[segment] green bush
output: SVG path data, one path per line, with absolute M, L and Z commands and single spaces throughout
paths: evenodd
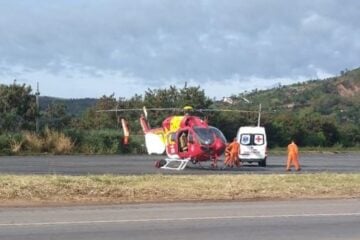
M 129 154 L 145 153 L 146 151 L 144 144 L 144 137 L 141 135 L 135 135 L 130 136 L 130 141 L 128 146 L 122 144 L 123 139 L 123 135 L 121 131 L 112 129 L 98 130 L 87 130 L 73 129 L 69 129 L 65 131 L 65 135 L 71 138 L 75 145 L 75 152 L 87 154 L 112 154 L 131 153 Z
M 123 147 L 121 143 L 122 136 L 120 132 L 115 130 L 92 130 L 88 131 L 82 130 L 69 130 L 65 132 L 65 134 L 48 130 L 39 135 L 31 132 L 24 132 L 16 134 L 4 134 L 0 135 L 0 153 L 8 155 L 13 153 L 14 154 L 23 152 L 36 153 L 40 153 L 45 152 L 58 154 L 74 152 L 89 154 L 104 154 L 127 153 L 136 153 L 141 145 L 131 141 L 127 148 Z M 66 141 L 68 137 L 72 141 Z M 60 144 L 62 143 L 68 143 L 66 144 Z
M 79 153 L 91 154 L 98 153 L 108 153 L 109 151 L 108 143 L 106 147 L 106 144 L 104 142 L 104 138 L 106 138 L 107 134 L 106 132 L 110 132 L 112 130 L 94 130 L 74 129 L 69 129 L 65 130 L 65 135 L 69 137 L 73 140 L 75 148 L 75 151 Z M 109 139 L 105 142 L 109 143 Z M 114 136 L 114 133 L 110 134 Z
M 65 135 L 71 138 L 74 144 L 75 150 L 75 151 L 79 151 L 80 146 L 83 141 L 84 137 L 85 136 L 87 131 L 79 129 L 75 129 L 71 128 L 73 129 L 66 129 L 63 131 Z
M 0 153 L 5 154 L 9 154 L 10 152 L 10 139 L 9 135 L 5 134 L 1 134 L 0 137 Z
M 145 146 L 144 136 L 142 135 L 134 135 L 136 136 L 131 136 L 130 139 L 129 145 L 128 147 L 122 146 L 122 153 L 140 154 L 143 154 L 147 153 Z
M 13 153 L 17 153 L 22 150 L 23 141 L 23 137 L 22 133 L 4 133 L 0 135 L 0 154 L 4 154 L 9 155 Z
M 119 131 L 113 130 L 89 130 L 91 131 L 86 131 L 84 135 L 83 135 L 80 144 L 79 142 L 80 148 L 80 152 L 88 154 L 110 154 L 119 153 L 120 151 L 120 143 L 121 135 Z

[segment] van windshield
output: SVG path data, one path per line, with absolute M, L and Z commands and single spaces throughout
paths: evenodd
M 263 145 L 264 143 L 264 135 L 262 134 L 241 134 L 240 139 L 240 143 L 243 145 Z

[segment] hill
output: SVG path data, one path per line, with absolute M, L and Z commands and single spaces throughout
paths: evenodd
M 359 124 L 360 114 L 360 67 L 351 71 L 344 72 L 339 76 L 322 80 L 311 80 L 304 82 L 275 88 L 267 90 L 254 90 L 250 93 L 244 94 L 240 94 L 231 98 L 242 107 L 248 105 L 242 101 L 243 97 L 250 100 L 252 108 L 261 103 L 264 111 L 276 113 L 293 112 L 301 115 L 318 113 L 323 116 L 334 117 L 339 121 L 348 121 Z
M 53 104 L 57 104 L 64 105 L 66 109 L 68 114 L 72 116 L 79 116 L 83 113 L 89 108 L 95 105 L 98 99 L 92 98 L 71 99 L 67 99 L 59 98 L 44 96 L 40 96 L 39 100 L 40 110 L 41 111 L 45 111 L 48 107 L 49 106 Z

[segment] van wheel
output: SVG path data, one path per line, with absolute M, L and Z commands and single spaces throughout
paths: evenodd
M 258 166 L 262 167 L 266 167 L 267 164 L 266 159 L 266 158 L 258 162 Z

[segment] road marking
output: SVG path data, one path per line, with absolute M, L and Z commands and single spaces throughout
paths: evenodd
M 360 216 L 360 212 L 358 213 L 346 213 L 324 214 L 305 214 L 283 215 L 260 215 L 256 216 L 256 215 L 252 216 L 248 215 L 246 216 L 220 216 L 210 217 L 212 216 L 205 217 L 183 218 L 161 218 L 139 219 L 130 219 L 108 220 L 104 220 L 82 221 L 46 222 L 12 223 L 0 223 L 0 227 L 13 227 L 40 226 L 63 225 L 70 225 L 77 224 L 81 225 L 102 224 L 126 223 L 149 222 L 179 221 L 190 221 L 213 220 L 223 220 L 230 219 L 234 220 L 241 219 L 253 219 L 264 218 L 262 219 L 271 218 L 284 218 L 307 217 L 347 217 L 347 216 L 351 217 L 355 217 Z

